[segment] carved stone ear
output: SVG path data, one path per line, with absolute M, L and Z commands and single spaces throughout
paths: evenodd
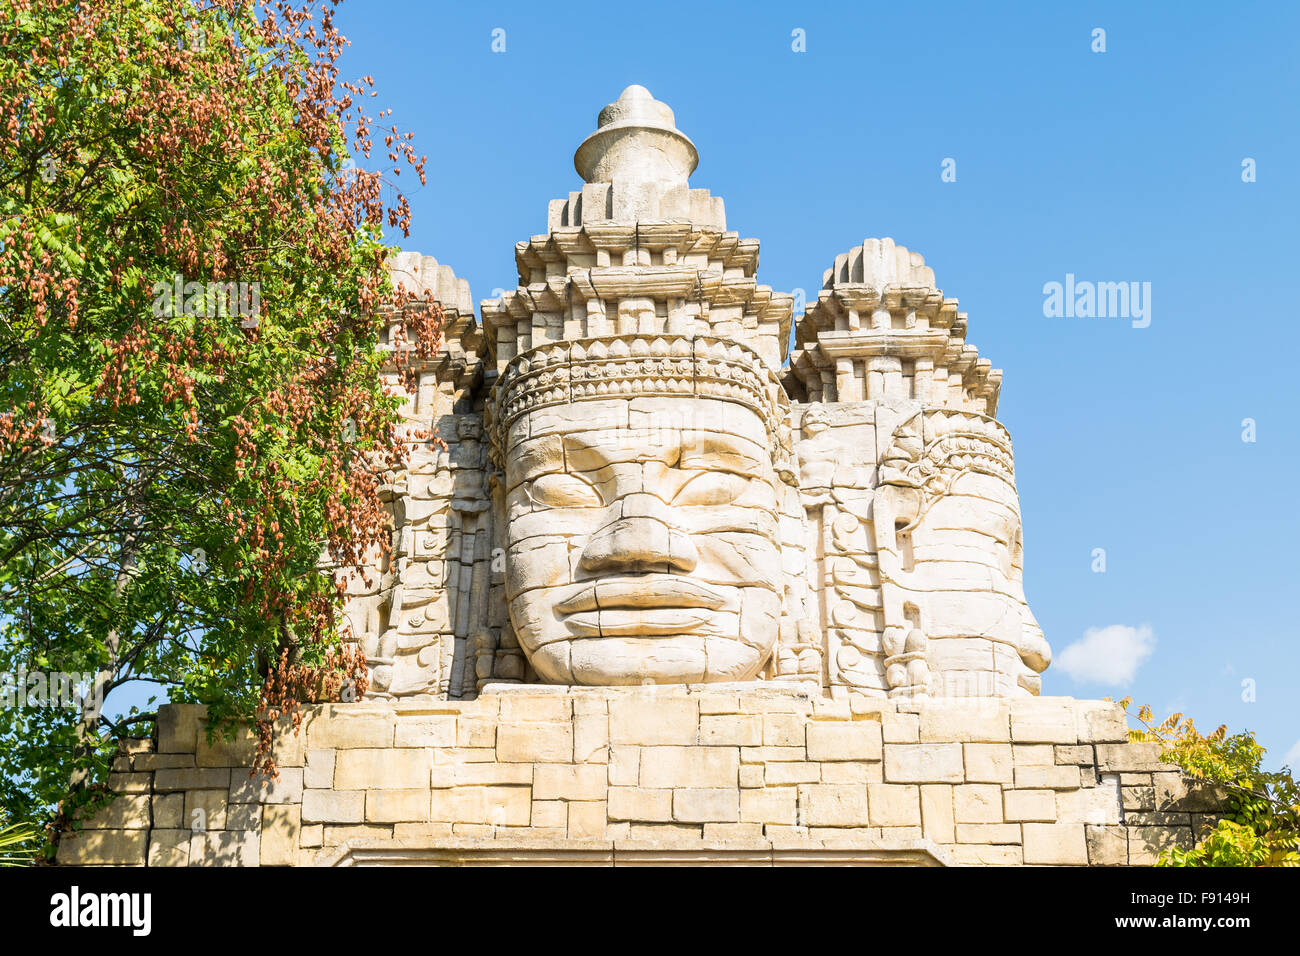
M 909 527 L 920 517 L 924 495 L 921 488 L 890 484 L 881 486 L 876 493 L 883 502 L 888 504 L 889 514 L 893 517 L 895 526 L 902 524 Z

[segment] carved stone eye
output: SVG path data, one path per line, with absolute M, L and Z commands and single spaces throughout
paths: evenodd
M 745 492 L 749 485 L 749 479 L 726 472 L 703 472 L 690 479 L 686 483 L 676 494 L 672 503 L 681 506 L 717 506 L 731 504 Z
M 586 481 L 566 473 L 552 473 L 540 476 L 527 484 L 527 492 L 531 501 L 544 507 L 599 507 L 602 503 L 600 496 L 594 487 Z

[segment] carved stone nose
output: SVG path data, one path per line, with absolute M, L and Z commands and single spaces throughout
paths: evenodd
M 652 495 L 634 492 L 614 503 L 610 510 L 619 516 L 593 535 L 584 549 L 580 561 L 581 569 L 590 573 L 626 572 L 691 573 L 698 563 L 698 553 L 688 537 L 670 526 L 668 507 Z

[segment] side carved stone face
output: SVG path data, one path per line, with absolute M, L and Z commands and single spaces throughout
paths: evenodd
M 966 472 L 958 476 L 947 492 L 932 502 L 911 533 L 912 569 L 908 582 L 920 609 L 929 643 L 928 657 L 936 685 L 931 691 L 939 696 L 1015 696 L 1039 692 L 1041 672 L 1050 663 L 1050 650 L 1024 596 L 1021 525 L 1017 489 L 1003 477 L 977 472 Z
M 507 522 L 506 591 L 514 633 L 538 674 L 545 682 L 594 685 L 705 682 L 751 679 L 771 655 L 777 637 L 782 576 L 777 525 L 777 481 L 763 418 L 743 405 L 714 398 L 646 398 L 595 399 L 531 411 L 511 426 L 506 454 Z

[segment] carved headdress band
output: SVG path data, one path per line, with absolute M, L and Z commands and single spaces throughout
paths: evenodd
M 930 410 L 903 423 L 897 428 L 881 462 L 880 483 L 923 487 L 932 495 L 943 495 L 961 474 L 972 472 L 988 474 L 1002 479 L 1015 488 L 1014 461 L 1010 437 L 1005 428 L 993 418 L 976 413 L 941 410 Z
M 765 422 L 778 468 L 789 459 L 788 400 L 777 378 L 757 353 L 740 343 L 699 336 L 630 334 L 548 343 L 519 354 L 506 366 L 495 388 L 490 413 L 492 439 L 500 449 L 507 430 L 522 415 L 542 408 L 595 400 L 638 397 L 713 398 L 739 403 L 755 411 Z

